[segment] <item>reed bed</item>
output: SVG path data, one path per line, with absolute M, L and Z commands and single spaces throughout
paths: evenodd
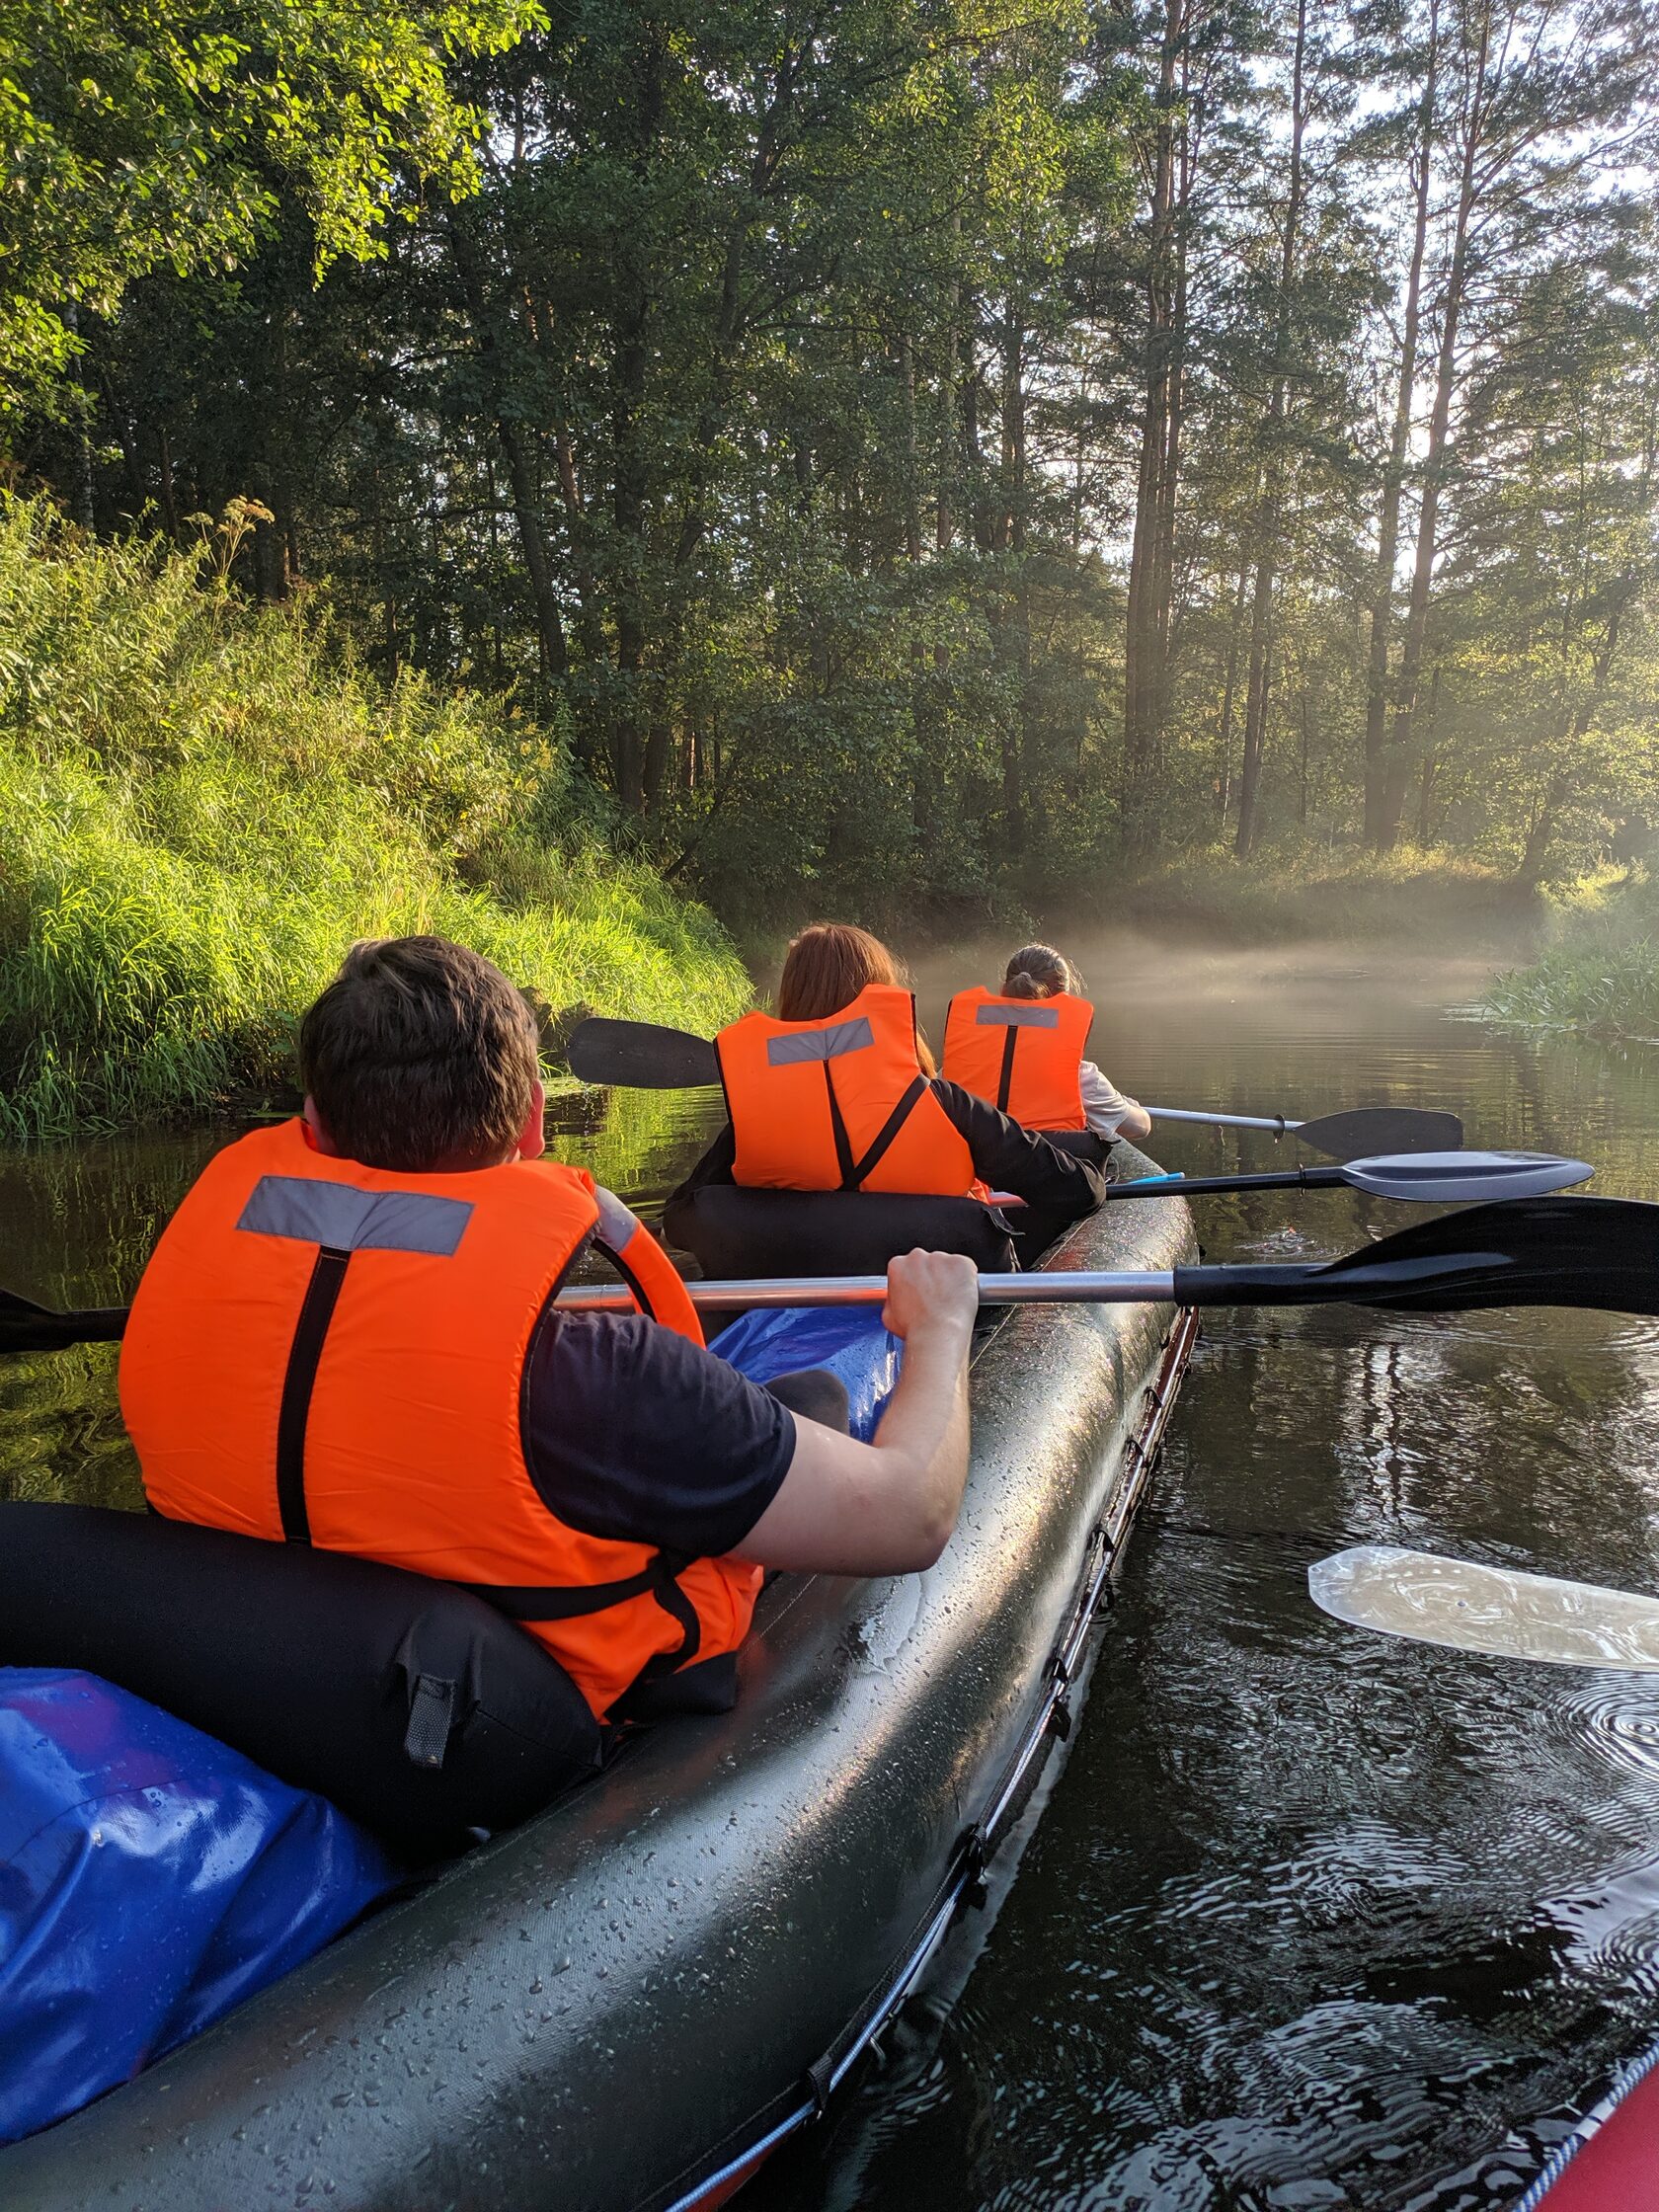
M 1580 1031 L 1601 1037 L 1659 1040 L 1659 882 L 1637 870 L 1611 887 L 1599 884 L 1563 906 L 1554 921 L 1552 938 L 1533 965 L 1501 974 L 1486 988 L 1479 1010 L 1488 1018 L 1518 1026 Z

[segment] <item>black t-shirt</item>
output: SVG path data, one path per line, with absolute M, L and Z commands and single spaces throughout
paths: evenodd
M 640 1316 L 548 1312 L 536 1330 L 525 1368 L 520 1420 L 526 1464 L 537 1493 L 557 1518 L 592 1537 L 643 1542 L 693 1556 L 719 1556 L 737 1549 L 779 1489 L 796 1444 L 794 1416 L 784 1405 L 719 1358 Z

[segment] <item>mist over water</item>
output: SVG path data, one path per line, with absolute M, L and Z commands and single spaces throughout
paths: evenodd
M 1398 1542 L 1636 1589 L 1659 1590 L 1659 1323 L 1592 1312 L 1394 1316 L 1325 1308 L 1212 1314 L 1147 1503 L 1069 1759 L 975 1969 L 940 2029 L 895 2036 L 889 2064 L 745 2195 L 757 2209 L 970 2206 L 1443 2212 L 1507 2205 L 1612 2068 L 1659 2035 L 1659 1685 L 1652 1679 L 1520 1665 L 1364 1634 L 1319 1615 L 1304 1593 L 1308 1563 L 1351 1542 Z M 1069 943 L 1099 1010 L 1096 1057 L 1124 1089 L 1154 1103 L 1308 1116 L 1382 1101 L 1460 1111 L 1470 1144 L 1547 1148 L 1597 1161 L 1602 1192 L 1659 1198 L 1659 1051 L 1508 1036 L 1444 1011 L 1476 995 L 1480 963 L 1352 947 L 1194 948 L 1117 932 Z M 213 1138 L 99 1146 L 0 1163 L 13 1288 L 55 1303 L 104 1302 L 129 1292 L 155 1229 Z M 114 1409 L 113 1356 L 101 1350 L 0 1367 L 0 1492 L 136 1502 Z M 651 1210 L 696 1152 L 720 1110 L 709 1094 L 594 1099 L 566 1108 L 559 1146 Z M 1195 1201 L 1209 1256 L 1318 1256 L 1407 1224 L 1414 1212 L 1343 1191 Z M 1151 1149 L 1188 1171 L 1267 1166 L 1296 1152 L 1264 1136 L 1170 1128 Z M 924 1021 L 937 1042 L 948 989 L 999 979 L 1006 941 L 918 963 Z

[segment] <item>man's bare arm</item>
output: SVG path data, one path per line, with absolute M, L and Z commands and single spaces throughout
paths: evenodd
M 967 1474 L 969 1438 L 967 1359 L 978 1302 L 976 1268 L 962 1256 L 916 1251 L 892 1262 L 884 1319 L 906 1343 L 901 1378 L 872 1443 L 867 1445 L 803 1418 L 797 1420 L 795 1452 L 780 1488 L 738 1550 L 743 1558 L 769 1567 L 859 1574 L 893 1574 L 920 1569 L 936 1561 L 956 1524 Z

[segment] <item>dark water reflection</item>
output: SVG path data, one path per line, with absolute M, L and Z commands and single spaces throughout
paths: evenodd
M 1611 2067 L 1659 2033 L 1659 1686 L 1645 1679 L 1503 1663 L 1363 1634 L 1326 1620 L 1305 1598 L 1306 1564 L 1347 1542 L 1391 1540 L 1643 1589 L 1659 1589 L 1659 1324 L 1578 1312 L 1396 1318 L 1324 1310 L 1218 1314 L 1209 1321 L 1068 1763 L 972 1978 L 944 2025 L 753 2186 L 754 2207 L 965 2206 L 1451 2212 L 1509 2203 Z M 1380 1100 L 1457 1108 L 1473 1143 L 1540 1146 L 1597 1160 L 1601 1190 L 1659 1198 L 1659 1054 L 1507 1038 L 1442 1012 L 1477 988 L 1472 969 L 1340 954 L 1190 956 L 1120 942 L 1082 949 L 1104 1021 L 1102 1064 L 1143 1098 L 1304 1116 Z M 201 1155 L 199 1144 L 107 1146 L 0 1168 L 9 1285 L 51 1302 L 107 1302 L 129 1290 L 152 1232 Z M 0 1374 L 0 1493 L 132 1499 L 130 1462 L 114 1422 L 111 1354 L 10 1363 Z M 561 1146 L 651 1210 L 703 1138 L 710 1102 L 638 1099 L 588 1109 Z M 1333 1253 L 1410 1220 L 1409 1211 L 1334 1193 L 1204 1202 L 1203 1236 L 1213 1256 Z M 1188 1170 L 1271 1163 L 1271 1141 L 1182 1131 L 1156 1148 Z

